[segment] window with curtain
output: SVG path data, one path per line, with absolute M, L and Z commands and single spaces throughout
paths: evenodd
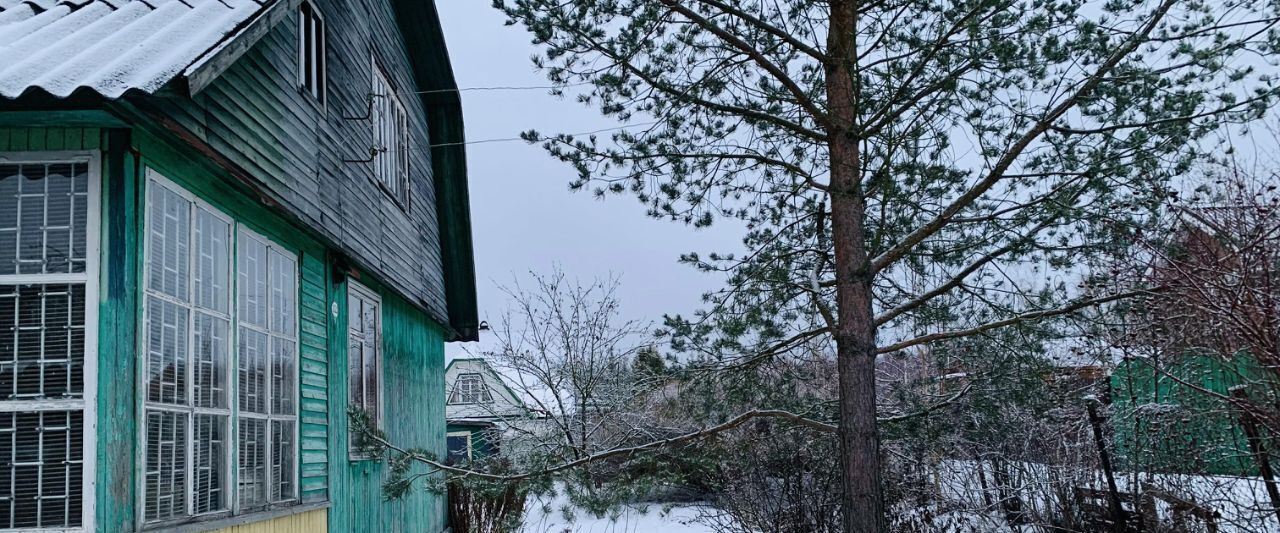
M 238 227 L 233 220 L 149 170 L 146 219 L 144 302 L 144 361 L 143 521 L 160 524 L 255 510 L 296 499 L 297 259 L 262 237 Z M 232 487 L 231 466 L 234 455 L 238 465 L 236 487 Z
M 89 163 L 82 161 L 0 163 L 0 529 L 75 529 L 85 526 L 85 460 L 92 435 L 85 434 L 86 402 L 92 402 L 92 385 L 86 383 L 86 366 L 93 362 L 90 306 L 96 305 L 90 285 L 96 263 L 87 244 L 95 212 Z

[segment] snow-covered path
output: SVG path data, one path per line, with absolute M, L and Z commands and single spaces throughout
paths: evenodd
M 678 506 L 669 508 L 659 504 L 635 505 L 623 507 L 616 517 L 595 518 L 578 509 L 573 509 L 575 515 L 571 520 L 564 515 L 565 500 L 557 498 L 553 500 L 532 500 L 528 501 L 523 530 L 524 533 L 712 533 L 711 529 L 694 521 L 703 509 L 693 506 Z

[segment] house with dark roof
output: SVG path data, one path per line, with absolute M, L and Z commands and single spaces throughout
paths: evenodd
M 388 503 L 380 491 L 388 466 L 355 450 L 347 408 L 361 408 L 397 443 L 446 455 L 444 342 L 476 339 L 477 321 L 461 108 L 438 16 L 431 0 L 0 0 L 0 531 L 135 531 L 443 531 L 445 498 L 422 490 Z

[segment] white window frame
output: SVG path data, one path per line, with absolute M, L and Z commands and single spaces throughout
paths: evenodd
M 233 324 L 235 330 L 232 369 L 238 369 L 238 353 L 239 328 L 246 327 L 267 335 L 267 374 L 265 382 L 265 404 L 268 414 L 243 412 L 237 407 L 232 409 L 234 418 L 232 430 L 236 435 L 232 448 L 237 450 L 236 461 L 232 466 L 236 471 L 236 486 L 233 492 L 233 514 L 243 514 L 239 496 L 239 417 L 263 420 L 266 422 L 265 455 L 267 474 L 267 503 L 249 512 L 258 512 L 298 504 L 300 497 L 300 478 L 301 446 L 299 441 L 300 429 L 301 350 L 300 337 L 301 304 L 299 291 L 301 270 L 301 261 L 296 253 L 268 238 L 236 222 L 233 263 L 238 265 L 240 240 L 246 238 L 253 239 L 266 246 L 268 262 L 272 249 L 294 259 L 294 283 L 291 289 L 294 295 L 294 317 L 293 332 L 291 337 L 271 331 L 270 321 L 273 309 L 269 293 L 267 297 L 267 327 L 261 328 L 240 321 L 239 311 L 238 286 L 232 302 L 235 310 Z M 294 411 L 292 415 L 282 415 L 272 412 L 272 402 L 274 398 L 273 381 L 271 377 L 271 341 L 275 338 L 283 338 L 294 343 Z M 271 433 L 273 421 L 291 421 L 293 425 L 293 439 L 294 449 L 292 493 L 286 498 L 274 500 L 272 494 L 274 484 L 278 481 L 271 476 L 271 462 L 273 455 Z M 236 395 L 231 402 L 239 402 L 238 374 L 235 389 Z M 238 267 L 231 272 L 238 281 Z M 272 275 L 268 266 L 268 276 Z M 268 293 L 271 284 L 268 280 Z
M 83 283 L 85 288 L 85 321 L 83 394 L 81 400 L 0 401 L 0 412 L 67 411 L 80 409 L 83 416 L 82 426 L 83 436 L 81 528 L 0 529 L 7 533 L 22 531 L 55 532 L 79 532 L 95 530 L 97 412 L 98 324 L 100 247 L 101 175 L 100 153 L 93 151 L 50 151 L 46 152 L 0 152 L 0 164 L 42 164 L 83 163 L 87 165 L 87 192 L 85 250 L 85 268 L 83 273 L 0 275 L 0 284 L 9 285 L 34 284 L 66 284 Z
M 455 437 L 464 437 L 466 440 L 466 444 L 467 460 L 474 460 L 473 453 L 472 432 L 468 431 L 456 431 L 452 432 L 446 432 L 446 438 Z
M 158 521 L 148 521 L 146 517 L 146 475 L 136 475 L 135 522 L 138 530 L 153 530 L 232 517 L 248 517 L 301 503 L 300 475 L 302 452 L 300 440 L 301 410 L 301 346 L 300 342 L 301 312 L 301 259 L 296 252 L 250 230 L 233 217 L 213 206 L 153 168 L 147 166 L 144 179 L 142 224 L 145 236 L 139 246 L 141 275 L 139 303 L 141 310 L 138 332 L 135 398 L 137 419 L 135 460 L 145 474 L 147 429 L 146 408 L 184 412 L 189 408 L 159 404 L 153 405 L 146 401 L 146 368 L 148 300 L 150 238 L 149 234 L 151 186 L 160 185 L 217 217 L 229 223 L 229 245 L 228 358 L 225 370 L 228 418 L 225 441 L 226 466 L 224 496 L 227 509 Z M 239 240 L 245 232 L 268 245 L 268 251 L 275 249 L 294 259 L 295 273 L 293 290 L 295 295 L 294 330 L 293 334 L 295 365 L 294 431 L 293 492 L 289 500 L 272 501 L 268 486 L 268 505 L 246 512 L 241 509 L 239 493 L 239 421 L 241 413 L 238 406 L 239 320 L 238 274 Z M 186 496 L 188 513 L 193 511 L 191 503 L 195 489 L 191 473 L 194 467 L 193 445 L 194 423 L 188 423 L 187 428 L 186 458 L 187 478 Z M 270 420 L 287 418 L 266 414 L 267 424 L 265 457 L 270 485 L 271 436 Z M 188 343 L 192 343 L 194 313 L 189 313 Z M 195 365 L 188 363 L 186 380 L 190 387 Z M 221 409 L 195 408 L 194 413 L 222 413 Z M 266 402 L 270 410 L 271 385 L 268 371 Z M 188 251 L 189 275 L 193 272 L 190 262 L 194 262 L 194 254 Z M 268 338 L 282 336 L 270 332 Z
M 374 290 L 352 279 L 348 278 L 346 342 L 347 348 L 347 371 L 350 372 L 352 354 L 350 348 L 352 331 L 351 326 L 351 316 L 352 302 L 358 299 L 375 304 L 377 308 L 374 345 L 375 345 L 375 366 L 377 390 L 377 407 L 375 423 L 376 427 L 384 428 L 385 403 L 383 365 L 384 354 L 383 339 L 383 304 L 381 296 Z M 362 453 L 352 446 L 355 436 L 349 429 L 348 442 L 349 460 L 362 460 L 371 458 L 368 454 Z M 353 392 L 349 386 L 350 378 L 348 374 L 348 392 L 347 397 L 348 405 L 355 404 L 355 400 L 352 396 Z M 363 400 L 359 406 L 364 407 Z M 363 374 L 363 363 L 360 367 Z
M 324 105 L 327 95 L 327 61 L 325 56 L 327 43 L 325 31 L 327 25 L 323 14 L 315 3 L 308 0 L 302 0 L 295 11 L 298 21 L 298 86 L 301 91 L 307 93 L 320 104 Z M 308 42 L 306 38 L 306 25 L 312 25 L 313 42 Z M 312 67 L 312 79 L 308 79 L 307 69 L 308 61 Z M 310 13 L 304 12 L 304 5 Z M 309 88 L 308 83 L 313 83 Z
M 408 112 L 395 88 L 377 58 L 373 57 L 371 61 L 372 69 L 371 96 L 371 118 L 374 137 L 375 151 L 373 155 L 374 179 L 386 194 L 403 210 L 407 210 L 411 201 L 409 171 L 411 145 L 408 127 Z M 387 138 L 395 138 L 388 147 Z
M 487 381 L 482 373 L 478 372 L 467 372 L 460 373 L 455 377 L 448 403 L 452 405 L 479 405 L 492 404 L 494 401 L 493 395 Z M 479 389 L 473 392 L 477 398 L 473 401 L 452 401 L 455 395 L 460 397 L 464 394 L 459 388 L 463 381 L 466 377 L 468 381 L 474 378 L 479 382 Z M 487 401 L 482 396 L 488 396 Z

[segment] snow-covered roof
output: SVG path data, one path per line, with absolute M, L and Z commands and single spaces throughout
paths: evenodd
M 132 89 L 153 93 L 216 49 L 275 0 L 0 0 L 0 92 L 0 96 L 14 99 L 30 89 L 41 89 L 57 97 L 64 97 L 81 88 L 89 89 L 109 98 L 115 98 Z

